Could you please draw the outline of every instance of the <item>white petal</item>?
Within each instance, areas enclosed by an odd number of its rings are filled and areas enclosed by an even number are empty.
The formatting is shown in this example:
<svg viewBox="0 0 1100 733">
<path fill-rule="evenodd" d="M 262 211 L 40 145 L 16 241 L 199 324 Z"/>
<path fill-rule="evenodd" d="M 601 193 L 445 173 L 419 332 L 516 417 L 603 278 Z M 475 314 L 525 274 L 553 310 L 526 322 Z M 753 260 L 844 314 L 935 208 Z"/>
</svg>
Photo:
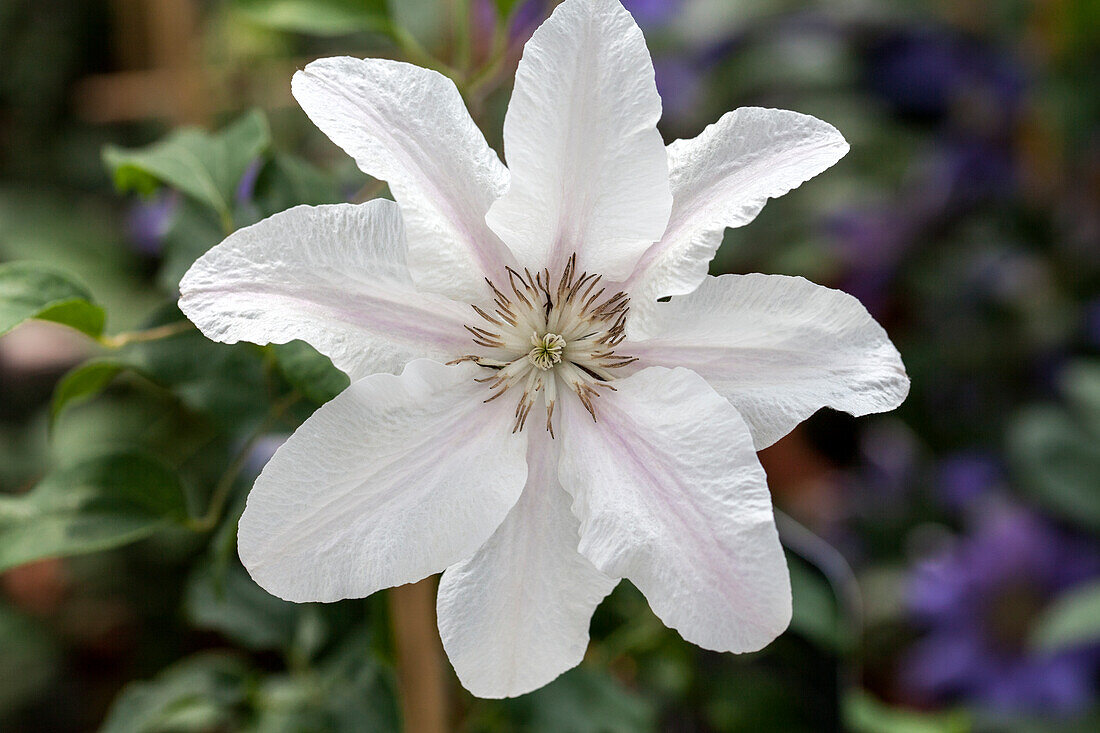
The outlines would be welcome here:
<svg viewBox="0 0 1100 733">
<path fill-rule="evenodd" d="M 764 472 L 758 461 L 746 426 L 733 407 L 690 370 L 650 368 L 615 383 L 619 391 L 602 395 L 596 402 L 596 423 L 575 398 L 563 400 L 561 482 L 574 496 L 573 512 L 581 519 L 580 551 L 607 575 L 629 578 L 645 596 L 656 616 L 690 642 L 717 651 L 747 652 L 762 648 L 786 629 L 791 616 L 791 592 L 787 567 L 775 526 Z"/>
<path fill-rule="evenodd" d="M 570 511 L 570 499 L 557 480 L 558 444 L 545 431 L 533 430 L 528 448 L 529 477 L 521 498 L 491 538 L 472 558 L 448 569 L 441 578 L 438 599 L 438 622 L 443 645 L 464 687 L 478 697 L 496 698 L 520 695 L 545 685 L 581 661 L 588 645 L 589 623 L 594 609 L 618 582 L 601 573 L 577 551 L 579 523 Z"/>
<path fill-rule="evenodd" d="M 811 116 L 783 110 L 748 107 L 729 112 L 694 139 L 676 141 L 667 148 L 674 203 L 667 230 L 661 240 L 646 252 L 626 285 L 635 309 L 648 309 L 660 297 L 691 293 L 706 276 L 709 264 L 723 238 L 725 227 L 740 227 L 755 219 L 769 198 L 777 198 L 834 165 L 850 148 L 836 128 Z M 631 325 L 631 334 L 641 336 L 644 323 L 636 316 Z"/>
<path fill-rule="evenodd" d="M 799 277 L 752 274 L 708 277 L 694 293 L 656 304 L 651 340 L 621 345 L 622 352 L 638 357 L 643 365 L 686 366 L 703 377 L 736 407 L 751 428 L 757 450 L 769 446 L 823 406 L 859 415 L 892 410 L 903 402 L 910 384 L 900 357 L 887 335 L 855 297 L 839 291 L 819 286 Z"/>
<path fill-rule="evenodd" d="M 409 262 L 418 286 L 469 302 L 486 293 L 483 276 L 499 276 L 499 270 L 512 262 L 510 253 L 485 224 L 484 217 L 490 205 L 506 188 L 509 175 L 470 117 L 453 82 L 436 72 L 393 60 L 338 57 L 315 60 L 293 76 L 292 93 L 309 117 L 330 139 L 346 151 L 367 174 L 386 181 L 403 211 L 409 236 Z"/>
<path fill-rule="evenodd" d="M 417 581 L 472 555 L 492 534 L 518 499 L 526 478 L 526 435 L 512 435 L 511 408 L 483 402 L 485 387 L 474 382 L 479 369 L 469 364 L 446 367 L 423 359 L 410 364 L 401 376 L 377 374 L 356 382 L 310 417 L 267 463 L 250 494 L 239 527 L 239 555 L 254 580 L 272 594 L 289 601 L 331 601 L 368 595 L 380 589 Z"/>
<path fill-rule="evenodd" d="M 225 343 L 248 341 L 261 344 L 304 340 L 332 359 L 335 365 L 355 379 L 377 372 L 399 372 L 410 360 L 423 357 L 447 362 L 469 351 L 469 339 L 464 329 L 466 309 L 442 296 L 416 292 L 406 266 L 405 234 L 400 211 L 394 202 L 378 200 L 361 205 L 298 206 L 238 231 L 197 260 L 180 282 L 180 309 L 208 338 Z"/>
<path fill-rule="evenodd" d="M 526 43 L 504 125 L 504 151 L 512 175 L 510 189 L 489 209 L 488 222 L 526 267 L 559 271 L 571 254 L 577 252 L 580 268 L 618 281 L 626 277 L 647 247 L 662 235 L 671 205 L 666 155 L 656 126 L 661 110 L 652 63 L 641 31 L 617 0 L 565 0 Z"/>
</svg>

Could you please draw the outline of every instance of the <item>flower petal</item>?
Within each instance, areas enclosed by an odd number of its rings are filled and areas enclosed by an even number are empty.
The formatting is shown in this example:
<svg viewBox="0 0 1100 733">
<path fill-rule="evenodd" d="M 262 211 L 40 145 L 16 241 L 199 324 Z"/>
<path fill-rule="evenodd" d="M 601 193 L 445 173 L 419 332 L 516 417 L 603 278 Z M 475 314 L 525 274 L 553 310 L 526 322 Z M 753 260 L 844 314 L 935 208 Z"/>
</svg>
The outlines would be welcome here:
<svg viewBox="0 0 1100 733">
<path fill-rule="evenodd" d="M 903 402 L 910 384 L 900 357 L 887 335 L 855 297 L 839 291 L 819 286 L 799 277 L 754 274 L 707 277 L 695 292 L 658 304 L 649 327 L 653 339 L 622 345 L 622 351 L 638 357 L 643 365 L 685 366 L 703 377 L 735 406 L 750 426 L 757 450 L 769 446 L 823 406 L 859 415 L 892 410 Z"/>
<path fill-rule="evenodd" d="M 520 695 L 543 686 L 581 661 L 588 645 L 589 623 L 594 609 L 618 582 L 602 574 L 578 552 L 578 522 L 570 510 L 570 498 L 557 481 L 558 444 L 545 431 L 533 430 L 528 447 L 528 481 L 521 498 L 488 542 L 471 558 L 448 569 L 441 578 L 438 599 L 438 619 L 442 642 L 464 687 L 479 697 L 498 698 Z"/>
<path fill-rule="evenodd" d="M 571 254 L 577 252 L 580 269 L 596 272 L 616 281 L 626 277 L 647 247 L 662 235 L 671 205 L 666 154 L 656 125 L 661 112 L 652 63 L 641 31 L 617 0 L 565 0 L 533 35 L 524 49 L 504 125 L 504 149 L 512 176 L 510 189 L 490 208 L 487 221 L 526 267 L 560 271 Z"/>
<path fill-rule="evenodd" d="M 787 628 L 791 615 L 791 593 L 788 571 L 773 520 L 769 492 L 747 428 L 735 409 L 698 376 L 686 369 L 651 368 L 614 383 L 618 391 L 602 396 L 596 404 L 596 423 L 575 398 L 563 400 L 561 482 L 574 496 L 573 510 L 581 521 L 580 551 L 608 576 L 629 578 L 647 598 L 654 613 L 687 640 L 710 650 L 744 652 L 760 649 Z"/>
<path fill-rule="evenodd" d="M 483 276 L 496 276 L 503 267 L 512 262 L 510 253 L 485 224 L 484 217 L 490 205 L 507 187 L 508 173 L 470 117 L 453 82 L 436 72 L 393 60 L 339 57 L 316 60 L 294 75 L 291 91 L 308 116 L 328 137 L 355 159 L 361 170 L 388 183 L 403 212 L 409 235 L 409 263 L 418 286 L 470 303 L 487 292 Z"/>
<path fill-rule="evenodd" d="M 512 409 L 501 401 L 483 405 L 484 387 L 474 382 L 479 368 L 469 364 L 447 367 L 425 360 L 412 361 L 401 376 L 377 374 L 358 381 L 313 414 L 268 462 L 251 491 L 239 527 L 239 555 L 254 580 L 270 593 L 290 601 L 331 601 L 368 595 L 380 589 L 417 581 L 470 556 L 489 538 L 518 499 L 526 479 L 526 435 L 512 435 Z"/>
<path fill-rule="evenodd" d="M 398 372 L 412 359 L 424 357 L 446 362 L 469 351 L 469 339 L 464 330 L 465 309 L 444 297 L 415 291 L 405 260 L 405 234 L 400 211 L 394 202 L 378 200 L 361 205 L 298 206 L 238 231 L 197 260 L 180 282 L 180 309 L 210 339 L 225 343 L 248 341 L 261 344 L 304 340 L 332 359 L 335 365 L 355 379 L 377 372 Z"/>
<path fill-rule="evenodd" d="M 667 147 L 673 202 L 669 225 L 661 240 L 648 249 L 625 286 L 632 295 L 634 308 L 648 309 L 660 297 L 690 293 L 702 282 L 727 227 L 740 227 L 754 220 L 769 198 L 779 197 L 832 166 L 848 152 L 849 145 L 834 127 L 809 115 L 782 110 L 747 107 L 730 112 L 693 139 L 676 141 Z M 637 335 L 640 322 L 635 318 L 631 331 Z"/>
</svg>

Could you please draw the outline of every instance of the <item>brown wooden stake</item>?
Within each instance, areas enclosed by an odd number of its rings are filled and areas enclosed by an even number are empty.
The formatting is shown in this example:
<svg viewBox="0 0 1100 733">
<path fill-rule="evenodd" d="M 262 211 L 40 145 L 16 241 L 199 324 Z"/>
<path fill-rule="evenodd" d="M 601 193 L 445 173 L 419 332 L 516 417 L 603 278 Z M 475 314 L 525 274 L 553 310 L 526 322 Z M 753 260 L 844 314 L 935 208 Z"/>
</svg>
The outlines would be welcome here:
<svg viewBox="0 0 1100 733">
<path fill-rule="evenodd" d="M 394 588 L 388 591 L 389 607 L 396 651 L 397 673 L 406 733 L 445 733 L 448 729 L 448 706 L 446 665 L 443 649 L 437 632 L 435 611 L 436 581 L 434 577 L 419 582 Z"/>
</svg>

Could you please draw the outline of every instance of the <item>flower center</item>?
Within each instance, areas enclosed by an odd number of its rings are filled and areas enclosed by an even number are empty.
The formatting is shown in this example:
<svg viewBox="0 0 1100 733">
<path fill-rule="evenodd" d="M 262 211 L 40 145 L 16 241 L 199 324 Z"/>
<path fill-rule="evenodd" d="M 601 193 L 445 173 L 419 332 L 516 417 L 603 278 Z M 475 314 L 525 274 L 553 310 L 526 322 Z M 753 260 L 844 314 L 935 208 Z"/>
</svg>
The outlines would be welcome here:
<svg viewBox="0 0 1100 733">
<path fill-rule="evenodd" d="M 593 401 L 604 390 L 614 391 L 615 370 L 634 362 L 634 358 L 617 355 L 613 349 L 623 340 L 629 300 L 623 291 L 605 297 L 605 288 L 598 288 L 602 276 L 576 272 L 576 255 L 572 255 L 555 286 L 547 269 L 536 274 L 507 268 L 508 288 L 502 289 L 487 280 L 494 295 L 492 311 L 473 305 L 473 309 L 484 323 L 466 326 L 482 353 L 466 355 L 451 363 L 471 361 L 494 372 L 477 381 L 486 382 L 492 394 L 485 401 L 496 399 L 514 387 L 521 390 L 515 415 L 514 432 L 523 429 L 529 414 L 540 395 L 544 397 L 547 430 L 553 435 L 552 421 L 559 384 L 573 390 L 595 421 L 596 413 Z"/>
<path fill-rule="evenodd" d="M 560 335 L 552 333 L 546 333 L 540 337 L 536 333 L 532 333 L 531 340 L 533 347 L 528 354 L 528 359 L 539 369 L 544 371 L 551 369 L 562 360 L 562 353 L 566 345 L 565 341 Z"/>
</svg>

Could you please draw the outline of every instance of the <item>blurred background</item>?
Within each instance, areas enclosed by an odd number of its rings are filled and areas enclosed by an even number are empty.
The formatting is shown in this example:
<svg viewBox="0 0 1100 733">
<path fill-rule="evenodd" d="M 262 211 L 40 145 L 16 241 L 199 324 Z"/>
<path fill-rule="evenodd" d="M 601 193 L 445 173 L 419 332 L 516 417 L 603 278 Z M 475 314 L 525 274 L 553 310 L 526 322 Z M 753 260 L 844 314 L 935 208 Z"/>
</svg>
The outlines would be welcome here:
<svg viewBox="0 0 1100 733">
<path fill-rule="evenodd" d="M 767 206 L 755 223 L 729 232 L 711 271 L 798 274 L 857 295 L 890 334 L 909 368 L 913 392 L 898 412 L 857 420 L 825 409 L 763 455 L 791 565 L 795 605 L 790 631 L 760 653 L 738 656 L 703 652 L 664 628 L 626 581 L 597 610 L 587 662 L 540 691 L 508 702 L 477 700 L 448 677 L 450 720 L 462 731 L 1075 731 L 1100 730 L 1100 244 L 1100 3 L 1093 0 L 753 0 L 628 0 L 654 54 L 666 140 L 693 136 L 727 110 L 750 104 L 798 110 L 834 123 L 853 151 L 829 172 Z M 190 262 L 232 230 L 298 203 L 360 201 L 387 193 L 312 127 L 289 94 L 290 74 L 315 57 L 340 54 L 402 58 L 453 74 L 489 140 L 499 151 L 501 122 L 519 49 L 554 3 L 532 0 L 0 0 L 0 334 L 0 422 L 0 731 L 397 731 L 402 725 L 387 594 L 328 606 L 284 604 L 253 585 L 235 557 L 235 524 L 251 481 L 283 437 L 347 381 L 307 346 L 214 345 L 180 322 L 173 289 Z"/>
</svg>

